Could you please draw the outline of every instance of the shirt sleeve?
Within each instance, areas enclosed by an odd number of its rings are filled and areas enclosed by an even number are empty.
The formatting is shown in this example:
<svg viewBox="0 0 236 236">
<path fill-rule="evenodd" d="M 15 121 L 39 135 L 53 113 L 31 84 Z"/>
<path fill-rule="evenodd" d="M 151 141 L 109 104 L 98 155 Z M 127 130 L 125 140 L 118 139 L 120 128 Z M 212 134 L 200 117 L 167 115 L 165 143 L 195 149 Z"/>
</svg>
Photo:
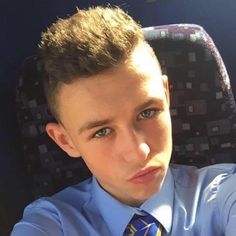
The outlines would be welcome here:
<svg viewBox="0 0 236 236">
<path fill-rule="evenodd" d="M 225 205 L 225 211 L 228 211 L 225 214 L 225 222 L 226 220 L 225 229 L 225 236 L 235 236 L 236 232 L 236 191 L 234 191 L 230 196 L 227 201 Z M 236 185 L 236 178 L 234 184 Z"/>
<path fill-rule="evenodd" d="M 229 219 L 227 224 L 226 227 L 225 232 L 225 236 L 234 236 L 236 233 L 236 193 L 234 193 L 234 204 L 232 204 L 229 215 Z"/>
<path fill-rule="evenodd" d="M 63 233 L 60 221 L 58 215 L 50 205 L 44 208 L 43 207 L 39 207 L 31 206 L 30 204 L 30 206 L 26 208 L 24 212 L 23 219 L 15 225 L 11 233 L 11 236 L 23 236 L 21 235 L 28 236 L 55 236 L 55 235 L 59 236 L 63 235 Z"/>
<path fill-rule="evenodd" d="M 235 174 L 231 176 L 224 182 L 220 190 L 219 203 L 221 215 L 223 231 L 223 235 L 228 236 L 235 236 L 236 232 L 236 174 Z"/>
</svg>

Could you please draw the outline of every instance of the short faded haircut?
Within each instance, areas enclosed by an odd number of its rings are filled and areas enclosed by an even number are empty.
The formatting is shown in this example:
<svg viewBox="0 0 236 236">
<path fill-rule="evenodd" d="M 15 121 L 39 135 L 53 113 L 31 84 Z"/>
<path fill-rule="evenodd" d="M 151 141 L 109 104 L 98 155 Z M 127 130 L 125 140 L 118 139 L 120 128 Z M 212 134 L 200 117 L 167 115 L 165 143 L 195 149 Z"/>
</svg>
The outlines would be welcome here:
<svg viewBox="0 0 236 236">
<path fill-rule="evenodd" d="M 120 64 L 130 57 L 132 51 L 138 43 L 144 41 L 144 36 L 140 25 L 136 22 L 126 13 L 118 7 L 93 7 L 83 10 L 78 10 L 77 13 L 66 19 L 60 19 L 49 27 L 46 32 L 42 33 L 42 38 L 39 47 L 39 53 L 43 66 L 43 79 L 44 89 L 50 111 L 59 122 L 59 116 L 58 105 L 56 99 L 58 90 L 62 84 L 68 84 L 82 77 L 84 78 L 99 74 Z"/>
</svg>

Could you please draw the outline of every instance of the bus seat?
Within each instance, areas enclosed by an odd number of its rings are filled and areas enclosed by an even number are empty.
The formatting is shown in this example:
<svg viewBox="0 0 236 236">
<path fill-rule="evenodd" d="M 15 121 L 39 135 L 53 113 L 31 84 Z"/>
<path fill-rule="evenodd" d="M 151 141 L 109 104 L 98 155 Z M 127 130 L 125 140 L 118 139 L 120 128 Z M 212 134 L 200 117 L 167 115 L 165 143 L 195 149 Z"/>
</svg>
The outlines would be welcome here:
<svg viewBox="0 0 236 236">
<path fill-rule="evenodd" d="M 234 98 L 231 90 L 229 78 L 223 61 L 213 41 L 201 26 L 189 24 L 174 24 L 147 28 L 143 29 L 146 39 L 153 48 L 160 62 L 164 74 L 168 75 L 171 99 L 170 106 L 173 130 L 173 147 L 172 162 L 189 165 L 195 165 L 200 167 L 221 162 L 236 162 L 235 140 L 236 130 L 236 110 Z M 26 58 L 22 66 L 17 91 L 16 102 L 18 123 L 21 131 L 21 140 L 24 156 L 24 160 L 29 177 L 29 186 L 31 190 L 31 200 L 43 196 L 51 195 L 65 187 L 83 180 L 91 175 L 89 171 L 81 159 L 70 158 L 45 134 L 45 124 L 54 119 L 51 115 L 46 104 L 42 89 L 40 69 L 41 65 L 39 58 L 35 55 Z"/>
</svg>

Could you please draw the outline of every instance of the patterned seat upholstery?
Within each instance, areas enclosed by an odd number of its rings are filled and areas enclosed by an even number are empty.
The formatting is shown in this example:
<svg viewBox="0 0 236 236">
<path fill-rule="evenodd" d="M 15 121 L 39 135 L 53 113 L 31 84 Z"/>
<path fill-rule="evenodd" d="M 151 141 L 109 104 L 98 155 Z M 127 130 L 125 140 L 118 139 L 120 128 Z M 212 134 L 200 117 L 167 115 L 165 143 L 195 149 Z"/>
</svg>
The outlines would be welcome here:
<svg viewBox="0 0 236 236">
<path fill-rule="evenodd" d="M 40 62 L 37 56 L 31 56 L 24 61 L 20 74 L 19 82 L 17 87 L 16 100 L 17 117 L 21 132 L 21 141 L 27 174 L 29 175 L 28 182 L 29 188 L 31 192 L 31 200 L 43 196 L 51 195 L 65 187 L 83 180 L 90 176 L 90 173 L 81 158 L 69 158 L 66 153 L 61 150 L 48 136 L 45 131 L 45 124 L 50 121 L 55 121 L 48 109 L 42 87 L 40 71 Z"/>
<path fill-rule="evenodd" d="M 202 166 L 223 162 L 236 162 L 235 147 L 236 125 L 236 114 L 235 103 L 231 89 L 229 79 L 223 62 L 212 40 L 200 26 L 183 24 L 144 28 L 145 37 L 154 49 L 165 73 L 169 78 L 171 97 L 171 102 L 170 106 L 173 126 L 173 149 L 172 162 Z M 29 176 L 29 183 L 32 199 L 51 194 L 67 186 L 80 181 L 88 177 L 90 173 L 81 159 L 71 159 L 45 134 L 45 124 L 53 119 L 47 107 L 42 90 L 40 71 L 40 62 L 36 55 L 26 59 L 23 64 L 17 90 L 17 115 L 22 137 L 22 144 L 25 162 Z"/>
<path fill-rule="evenodd" d="M 236 110 L 234 98 L 231 89 L 228 75 L 221 57 L 212 40 L 202 27 L 195 25 L 179 24 L 145 28 L 144 30 L 146 38 L 154 49 L 159 59 L 163 69 L 163 73 L 168 74 L 171 93 L 171 112 L 173 128 L 173 150 L 172 161 L 177 163 L 201 166 L 225 162 L 236 162 L 235 137 L 236 139 Z"/>
</svg>

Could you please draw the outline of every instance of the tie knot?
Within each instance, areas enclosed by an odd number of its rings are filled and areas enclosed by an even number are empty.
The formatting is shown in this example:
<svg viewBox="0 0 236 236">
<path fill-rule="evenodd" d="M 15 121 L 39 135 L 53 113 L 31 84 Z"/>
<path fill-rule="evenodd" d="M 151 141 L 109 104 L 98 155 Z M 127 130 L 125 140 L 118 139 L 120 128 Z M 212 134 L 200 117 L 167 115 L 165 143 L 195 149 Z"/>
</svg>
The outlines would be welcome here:
<svg viewBox="0 0 236 236">
<path fill-rule="evenodd" d="M 144 236 L 142 235 L 149 236 L 161 236 L 162 228 L 162 227 L 158 221 L 152 216 L 149 214 L 141 215 L 135 214 L 128 225 L 125 231 L 124 236 Z"/>
</svg>

